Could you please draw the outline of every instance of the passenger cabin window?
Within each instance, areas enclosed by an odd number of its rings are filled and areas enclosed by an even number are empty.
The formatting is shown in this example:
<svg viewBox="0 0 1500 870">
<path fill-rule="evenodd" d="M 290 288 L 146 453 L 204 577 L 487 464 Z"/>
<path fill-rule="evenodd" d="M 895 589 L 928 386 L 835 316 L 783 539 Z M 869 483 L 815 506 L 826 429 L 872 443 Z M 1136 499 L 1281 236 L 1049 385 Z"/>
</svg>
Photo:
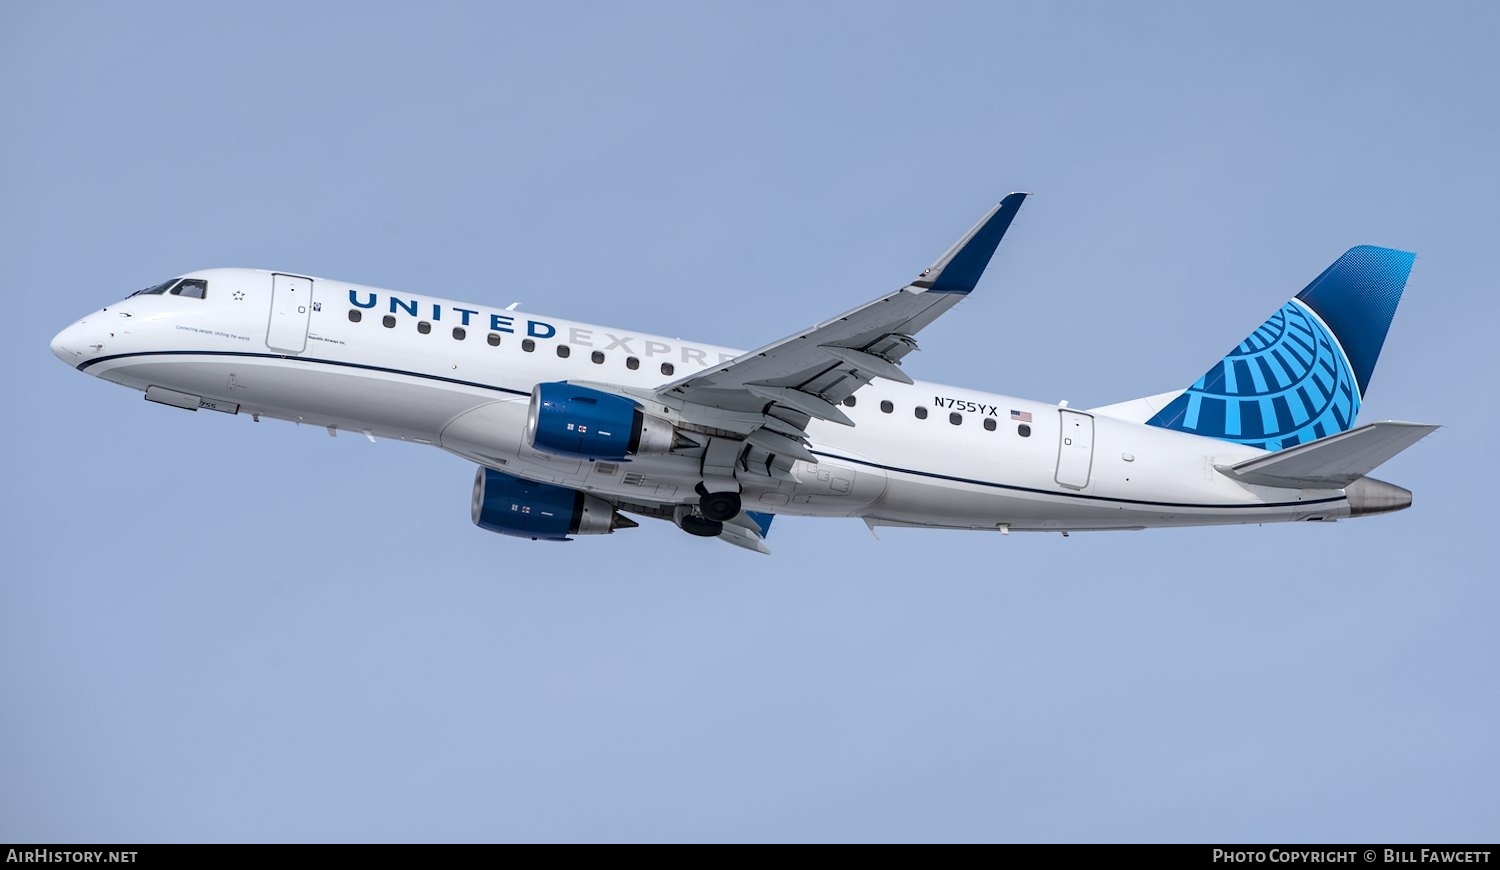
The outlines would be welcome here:
<svg viewBox="0 0 1500 870">
<path fill-rule="evenodd" d="M 994 418 L 986 418 L 983 422 L 983 426 L 986 431 L 995 431 L 997 428 L 997 424 Z"/>
<path fill-rule="evenodd" d="M 466 330 L 462 327 L 454 327 L 452 331 L 452 336 L 455 340 L 459 340 L 461 341 L 466 339 Z"/>
<path fill-rule="evenodd" d="M 961 413 L 954 412 L 949 414 L 949 420 L 952 425 L 961 425 L 963 419 Z"/>
<path fill-rule="evenodd" d="M 387 328 L 394 328 L 396 325 L 396 318 L 392 315 L 385 315 L 382 319 L 382 325 Z"/>
<path fill-rule="evenodd" d="M 487 336 L 487 341 L 490 346 L 499 346 L 501 343 L 501 336 L 496 333 L 489 333 Z"/>
<path fill-rule="evenodd" d="M 418 332 L 425 335 L 431 333 L 431 324 L 426 321 L 418 321 L 417 328 Z"/>
<path fill-rule="evenodd" d="M 856 397 L 851 395 L 843 400 L 842 404 L 847 407 L 854 407 L 856 404 Z"/>
<path fill-rule="evenodd" d="M 348 313 L 348 318 L 351 322 L 358 323 L 362 320 L 362 312 L 358 309 L 350 309 Z"/>
<path fill-rule="evenodd" d="M 882 413 L 890 414 L 894 411 L 894 406 L 892 402 L 888 400 L 883 400 L 880 404 L 880 409 Z"/>
<path fill-rule="evenodd" d="M 928 415 L 928 411 L 925 407 L 919 406 L 914 409 L 914 414 L 917 419 L 926 419 Z"/>
<path fill-rule="evenodd" d="M 605 361 L 605 354 L 602 352 L 597 350 L 592 352 L 591 359 L 594 364 L 603 364 Z"/>
<path fill-rule="evenodd" d="M 669 376 L 673 375 L 675 371 L 673 364 L 665 362 L 661 364 L 660 369 L 662 375 Z"/>
<path fill-rule="evenodd" d="M 206 280 L 198 279 L 185 279 L 172 288 L 171 295 L 201 299 L 206 298 L 207 286 Z"/>
<path fill-rule="evenodd" d="M 629 356 L 626 360 L 626 368 L 633 371 L 639 369 L 640 363 L 639 359 L 633 356 Z"/>
<path fill-rule="evenodd" d="M 556 349 L 556 353 L 559 358 L 568 358 L 571 353 L 571 347 L 565 344 L 559 344 Z"/>
<path fill-rule="evenodd" d="M 523 351 L 529 353 L 535 350 L 535 341 L 529 338 L 522 341 L 522 347 Z"/>
<path fill-rule="evenodd" d="M 1020 424 L 1017 428 L 1018 434 L 1022 437 L 1029 437 L 1032 431 L 1030 426 L 1026 424 Z"/>
</svg>

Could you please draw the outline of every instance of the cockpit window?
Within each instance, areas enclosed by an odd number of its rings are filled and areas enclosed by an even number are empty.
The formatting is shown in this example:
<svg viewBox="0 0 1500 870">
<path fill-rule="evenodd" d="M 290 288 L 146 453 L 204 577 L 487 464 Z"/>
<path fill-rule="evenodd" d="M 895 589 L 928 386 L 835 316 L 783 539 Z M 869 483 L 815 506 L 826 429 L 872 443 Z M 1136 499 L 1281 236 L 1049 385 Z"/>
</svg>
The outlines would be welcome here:
<svg viewBox="0 0 1500 870">
<path fill-rule="evenodd" d="M 128 298 L 143 295 L 159 295 L 163 294 L 179 280 L 174 278 L 157 285 L 132 293 Z"/>
<path fill-rule="evenodd" d="M 207 282 L 201 279 L 184 279 L 170 291 L 172 295 L 201 299 L 206 298 Z"/>
</svg>

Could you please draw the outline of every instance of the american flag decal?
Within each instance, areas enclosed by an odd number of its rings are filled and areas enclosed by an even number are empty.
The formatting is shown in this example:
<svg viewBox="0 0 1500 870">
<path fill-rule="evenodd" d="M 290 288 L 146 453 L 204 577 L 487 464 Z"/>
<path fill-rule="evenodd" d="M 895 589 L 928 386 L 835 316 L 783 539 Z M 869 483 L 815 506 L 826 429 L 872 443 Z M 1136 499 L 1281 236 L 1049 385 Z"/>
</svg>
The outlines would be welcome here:
<svg viewBox="0 0 1500 870">
<path fill-rule="evenodd" d="M 1012 409 L 1010 412 L 1010 419 L 1014 421 L 1029 423 L 1032 422 L 1032 414 L 1029 412 Z"/>
</svg>

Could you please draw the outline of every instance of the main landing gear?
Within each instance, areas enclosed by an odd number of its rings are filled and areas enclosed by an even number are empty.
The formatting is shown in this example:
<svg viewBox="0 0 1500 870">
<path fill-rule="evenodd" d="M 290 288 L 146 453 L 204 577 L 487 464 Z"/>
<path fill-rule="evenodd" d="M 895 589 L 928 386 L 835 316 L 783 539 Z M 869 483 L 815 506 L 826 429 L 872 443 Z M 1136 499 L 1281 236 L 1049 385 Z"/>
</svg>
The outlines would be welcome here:
<svg viewBox="0 0 1500 870">
<path fill-rule="evenodd" d="M 686 514 L 677 518 L 677 523 L 682 530 L 692 535 L 702 537 L 717 537 L 722 533 L 724 524 L 719 521 L 710 520 L 695 514 Z"/>
<path fill-rule="evenodd" d="M 734 491 L 710 491 L 701 483 L 695 488 L 700 497 L 696 513 L 689 505 L 679 505 L 673 520 L 684 532 L 701 537 L 717 537 L 723 532 L 725 523 L 738 515 L 742 508 L 742 497 Z"/>
<path fill-rule="evenodd" d="M 720 523 L 730 520 L 740 513 L 742 506 L 742 500 L 738 493 L 729 491 L 709 492 L 702 489 L 700 484 L 700 495 L 699 508 L 704 518 Z"/>
</svg>

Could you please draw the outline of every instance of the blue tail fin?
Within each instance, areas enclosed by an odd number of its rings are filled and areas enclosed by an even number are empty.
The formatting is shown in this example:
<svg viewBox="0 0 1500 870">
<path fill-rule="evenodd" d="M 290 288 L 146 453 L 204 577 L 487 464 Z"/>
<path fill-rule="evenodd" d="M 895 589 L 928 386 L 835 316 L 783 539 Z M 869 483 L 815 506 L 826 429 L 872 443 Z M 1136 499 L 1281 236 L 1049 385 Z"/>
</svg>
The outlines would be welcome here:
<svg viewBox="0 0 1500 870">
<path fill-rule="evenodd" d="M 1413 253 L 1363 245 L 1347 252 L 1178 397 L 1146 422 L 1152 425 L 1259 447 L 1274 451 L 1351 429 L 1415 258 Z"/>
</svg>

